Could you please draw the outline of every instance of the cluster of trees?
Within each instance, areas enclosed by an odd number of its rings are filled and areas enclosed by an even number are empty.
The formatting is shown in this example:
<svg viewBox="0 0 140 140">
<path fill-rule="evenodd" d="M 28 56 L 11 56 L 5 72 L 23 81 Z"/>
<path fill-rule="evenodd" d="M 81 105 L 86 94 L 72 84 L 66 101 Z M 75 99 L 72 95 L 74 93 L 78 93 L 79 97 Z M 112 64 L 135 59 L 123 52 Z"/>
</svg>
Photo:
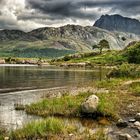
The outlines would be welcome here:
<svg viewBox="0 0 140 140">
<path fill-rule="evenodd" d="M 106 40 L 105 39 L 101 40 L 98 44 L 92 46 L 92 49 L 99 49 L 100 54 L 102 54 L 102 50 L 105 49 L 110 49 L 109 42 Z"/>
</svg>

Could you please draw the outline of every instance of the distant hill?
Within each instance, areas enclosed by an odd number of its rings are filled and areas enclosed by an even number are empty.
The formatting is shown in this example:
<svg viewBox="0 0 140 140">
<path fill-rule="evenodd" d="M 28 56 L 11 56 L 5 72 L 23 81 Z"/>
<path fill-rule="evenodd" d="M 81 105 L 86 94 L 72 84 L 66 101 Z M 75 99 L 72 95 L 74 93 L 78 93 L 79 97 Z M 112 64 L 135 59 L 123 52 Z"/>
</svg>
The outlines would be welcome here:
<svg viewBox="0 0 140 140">
<path fill-rule="evenodd" d="M 14 40 L 29 41 L 35 41 L 38 39 L 36 37 L 32 36 L 29 34 L 19 30 L 0 30 L 0 41 L 7 41 Z"/>
<path fill-rule="evenodd" d="M 30 32 L 25 33 L 25 32 L 17 30 L 0 30 L 0 56 L 5 56 L 32 57 L 56 57 L 77 52 L 88 52 L 92 51 L 92 45 L 97 44 L 101 39 L 105 39 L 109 41 L 110 47 L 112 49 L 117 50 L 122 49 L 131 42 L 137 40 L 139 40 L 140 36 L 131 33 L 115 32 L 111 32 L 100 28 L 89 26 L 85 27 L 77 25 L 67 25 L 60 27 L 56 28 L 52 27 L 48 27 L 36 29 Z"/>
<path fill-rule="evenodd" d="M 126 17 L 124 17 L 120 15 L 103 15 L 95 22 L 94 26 L 97 27 L 111 31 L 127 32 L 136 34 L 140 35 L 140 22 L 139 20 Z"/>
</svg>

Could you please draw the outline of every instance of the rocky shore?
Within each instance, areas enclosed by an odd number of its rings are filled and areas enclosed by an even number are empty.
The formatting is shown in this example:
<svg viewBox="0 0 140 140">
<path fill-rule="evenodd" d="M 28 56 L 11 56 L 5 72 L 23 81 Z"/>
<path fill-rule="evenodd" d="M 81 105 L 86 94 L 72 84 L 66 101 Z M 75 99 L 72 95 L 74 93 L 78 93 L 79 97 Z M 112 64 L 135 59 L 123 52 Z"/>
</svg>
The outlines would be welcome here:
<svg viewBox="0 0 140 140">
<path fill-rule="evenodd" d="M 37 65 L 50 65 L 46 60 L 42 60 L 32 59 L 11 59 L 7 58 L 9 59 L 0 59 L 0 64 L 24 64 Z"/>
</svg>

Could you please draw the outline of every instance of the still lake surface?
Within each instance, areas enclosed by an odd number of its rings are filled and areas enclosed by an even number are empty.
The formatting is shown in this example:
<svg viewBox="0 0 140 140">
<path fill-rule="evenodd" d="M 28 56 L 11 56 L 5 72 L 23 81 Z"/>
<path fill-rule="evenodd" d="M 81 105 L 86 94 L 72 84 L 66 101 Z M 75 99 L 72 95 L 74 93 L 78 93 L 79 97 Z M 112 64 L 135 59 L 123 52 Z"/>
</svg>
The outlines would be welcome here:
<svg viewBox="0 0 140 140">
<path fill-rule="evenodd" d="M 21 111 L 15 111 L 14 108 L 14 104 L 17 103 L 28 104 L 38 100 L 42 95 L 43 93 L 44 92 L 51 89 L 62 88 L 66 86 L 75 87 L 80 85 L 81 84 L 85 84 L 89 83 L 93 81 L 100 80 L 105 78 L 105 74 L 109 71 L 108 70 L 104 70 L 101 68 L 87 69 L 83 68 L 79 69 L 80 68 L 70 69 L 62 68 L 53 66 L 43 67 L 27 65 L 0 65 L 0 126 L 10 129 L 16 128 L 33 119 L 38 119 L 37 117 L 33 117 L 26 114 L 25 112 Z"/>
</svg>

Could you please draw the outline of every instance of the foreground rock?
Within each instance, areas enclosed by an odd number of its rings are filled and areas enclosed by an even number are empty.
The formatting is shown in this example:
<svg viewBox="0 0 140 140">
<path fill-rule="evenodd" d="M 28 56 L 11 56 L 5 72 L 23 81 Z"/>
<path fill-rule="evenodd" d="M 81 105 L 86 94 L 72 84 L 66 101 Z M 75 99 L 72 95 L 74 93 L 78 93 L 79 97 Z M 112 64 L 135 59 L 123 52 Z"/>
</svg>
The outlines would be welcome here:
<svg viewBox="0 0 140 140">
<path fill-rule="evenodd" d="M 82 112 L 85 113 L 93 113 L 98 110 L 97 109 L 97 108 L 99 104 L 99 99 L 96 95 L 93 95 L 89 96 L 81 106 Z"/>
</svg>

